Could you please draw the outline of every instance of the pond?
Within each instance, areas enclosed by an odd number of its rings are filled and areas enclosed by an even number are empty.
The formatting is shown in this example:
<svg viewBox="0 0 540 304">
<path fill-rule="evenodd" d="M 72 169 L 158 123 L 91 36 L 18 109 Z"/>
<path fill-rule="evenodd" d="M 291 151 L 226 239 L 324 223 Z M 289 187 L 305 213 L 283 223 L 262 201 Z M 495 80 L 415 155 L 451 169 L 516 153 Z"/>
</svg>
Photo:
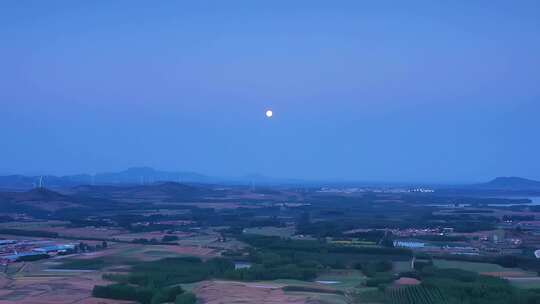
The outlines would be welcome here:
<svg viewBox="0 0 540 304">
<path fill-rule="evenodd" d="M 252 263 L 240 261 L 235 261 L 234 263 L 235 269 L 247 269 L 251 268 L 252 264 Z"/>
</svg>

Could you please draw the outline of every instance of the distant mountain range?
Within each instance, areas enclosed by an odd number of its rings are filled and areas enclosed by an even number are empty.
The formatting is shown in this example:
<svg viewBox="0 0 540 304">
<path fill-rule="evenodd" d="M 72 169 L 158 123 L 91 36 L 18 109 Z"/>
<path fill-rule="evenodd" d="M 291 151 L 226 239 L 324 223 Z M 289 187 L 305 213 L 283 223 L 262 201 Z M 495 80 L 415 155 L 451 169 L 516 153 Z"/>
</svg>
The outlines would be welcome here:
<svg viewBox="0 0 540 304">
<path fill-rule="evenodd" d="M 146 167 L 134 167 L 123 171 L 117 172 L 100 173 L 93 175 L 85 174 L 61 176 L 46 175 L 42 177 L 43 185 L 48 188 L 62 188 L 73 187 L 81 185 L 119 185 L 150 184 L 158 182 L 172 181 L 182 183 L 208 183 L 217 182 L 218 179 L 191 172 L 175 172 L 161 171 Z M 34 188 L 39 185 L 40 176 L 9 175 L 7 176 L 0 176 L 0 188 L 17 190 L 20 189 L 29 189 Z"/>
<path fill-rule="evenodd" d="M 235 178 L 222 178 L 209 176 L 193 172 L 183 171 L 162 171 L 147 167 L 134 167 L 123 171 L 117 172 L 100 173 L 94 175 L 84 174 L 61 176 L 46 175 L 42 176 L 43 186 L 50 188 L 69 188 L 84 185 L 145 185 L 163 182 L 214 184 L 229 184 L 250 185 L 251 183 L 268 185 L 295 184 L 303 184 L 309 182 L 292 179 L 288 179 L 272 178 L 254 174 Z M 26 190 L 34 188 L 39 185 L 40 176 L 10 175 L 5 176 L 0 176 L 0 189 L 7 190 Z"/>
<path fill-rule="evenodd" d="M 134 167 L 123 171 L 117 172 L 100 173 L 95 175 L 85 174 L 61 176 L 48 175 L 43 177 L 43 186 L 49 188 L 71 188 L 86 185 L 124 185 L 148 185 L 157 183 L 168 182 L 198 184 L 250 185 L 253 183 L 257 185 L 309 185 L 313 186 L 336 185 L 341 183 L 319 181 L 319 182 L 294 179 L 273 178 L 255 174 L 234 178 L 220 178 L 187 171 L 162 171 L 147 167 Z M 540 192 L 540 181 L 533 180 L 517 177 L 499 177 L 485 183 L 462 185 L 449 185 L 437 188 L 444 192 L 454 193 L 487 192 L 493 193 L 504 192 Z M 9 175 L 0 177 L 0 190 L 25 190 L 36 188 L 39 184 L 40 176 Z M 343 184 L 352 187 L 367 184 L 348 182 Z"/>
<path fill-rule="evenodd" d="M 470 187 L 475 189 L 484 190 L 496 190 L 519 191 L 540 191 L 540 181 L 538 181 L 517 177 L 497 177 L 491 181 L 486 183 L 471 185 Z"/>
<path fill-rule="evenodd" d="M 469 184 L 467 185 L 448 185 L 437 187 L 436 192 L 441 195 L 452 195 L 475 196 L 482 196 L 484 197 L 489 196 L 493 197 L 500 196 L 521 196 L 525 197 L 532 196 L 540 196 L 540 181 L 533 180 L 517 177 L 498 177 L 486 183 Z"/>
</svg>

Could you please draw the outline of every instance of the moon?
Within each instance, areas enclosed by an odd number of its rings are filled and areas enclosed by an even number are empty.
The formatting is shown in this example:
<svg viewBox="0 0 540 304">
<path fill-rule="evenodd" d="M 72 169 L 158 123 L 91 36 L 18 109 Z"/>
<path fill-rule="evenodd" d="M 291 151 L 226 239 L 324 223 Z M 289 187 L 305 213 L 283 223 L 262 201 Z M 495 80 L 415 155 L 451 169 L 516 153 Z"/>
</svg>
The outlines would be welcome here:
<svg viewBox="0 0 540 304">
<path fill-rule="evenodd" d="M 271 110 L 267 110 L 265 114 L 267 116 L 265 117 L 271 118 L 273 115 L 273 111 Z"/>
</svg>

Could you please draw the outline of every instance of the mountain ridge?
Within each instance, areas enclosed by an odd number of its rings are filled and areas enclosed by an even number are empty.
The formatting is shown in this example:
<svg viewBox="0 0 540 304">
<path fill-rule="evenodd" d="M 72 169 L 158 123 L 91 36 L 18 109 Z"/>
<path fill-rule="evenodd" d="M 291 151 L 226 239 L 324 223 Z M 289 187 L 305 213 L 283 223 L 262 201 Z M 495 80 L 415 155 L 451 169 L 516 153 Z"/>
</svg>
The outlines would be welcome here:
<svg viewBox="0 0 540 304">
<path fill-rule="evenodd" d="M 210 176 L 190 171 L 164 171 L 142 166 L 140 167 L 131 167 L 121 171 L 100 173 L 92 175 L 88 174 L 78 174 L 62 176 L 43 175 L 43 185 L 48 188 L 71 188 L 81 186 L 105 186 L 148 185 L 159 183 L 170 182 L 185 184 L 213 184 L 236 185 L 272 185 L 276 186 L 283 185 L 311 185 L 316 186 L 341 185 L 349 187 L 358 187 L 369 183 L 351 182 L 312 181 L 290 178 L 278 178 L 270 177 L 259 174 L 251 174 L 239 177 L 226 178 Z M 449 184 L 438 188 L 445 189 L 479 190 L 518 191 L 540 191 L 540 181 L 512 176 L 501 176 L 484 183 L 453 185 Z M 0 191 L 18 191 L 36 188 L 39 183 L 40 176 L 10 175 L 0 176 Z M 410 187 L 418 183 L 409 183 Z M 407 187 L 406 182 L 400 186 Z"/>
<path fill-rule="evenodd" d="M 475 185 L 475 187 L 484 189 L 497 190 L 514 190 L 512 191 L 521 190 L 540 190 L 540 181 L 520 177 L 510 176 L 505 176 L 501 177 L 497 177 L 489 182 Z"/>
</svg>

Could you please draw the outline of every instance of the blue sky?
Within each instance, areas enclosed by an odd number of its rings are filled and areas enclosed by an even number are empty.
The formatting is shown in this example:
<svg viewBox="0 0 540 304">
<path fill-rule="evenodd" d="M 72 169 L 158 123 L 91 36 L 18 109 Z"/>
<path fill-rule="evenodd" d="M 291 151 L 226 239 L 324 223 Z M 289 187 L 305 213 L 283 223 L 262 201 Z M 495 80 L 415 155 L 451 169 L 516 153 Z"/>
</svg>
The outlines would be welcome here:
<svg viewBox="0 0 540 304">
<path fill-rule="evenodd" d="M 273 176 L 318 179 L 456 182 L 485 180 L 496 176 L 511 175 L 540 179 L 540 1 L 142 1 L 44 1 L 0 0 L 0 134 L 4 144 L 0 150 L 0 172 L 64 174 L 107 171 L 142 165 L 171 170 L 190 170 L 212 175 L 229 176 L 257 173 Z M 266 109 L 273 108 L 275 115 L 270 121 L 263 116 Z"/>
</svg>

